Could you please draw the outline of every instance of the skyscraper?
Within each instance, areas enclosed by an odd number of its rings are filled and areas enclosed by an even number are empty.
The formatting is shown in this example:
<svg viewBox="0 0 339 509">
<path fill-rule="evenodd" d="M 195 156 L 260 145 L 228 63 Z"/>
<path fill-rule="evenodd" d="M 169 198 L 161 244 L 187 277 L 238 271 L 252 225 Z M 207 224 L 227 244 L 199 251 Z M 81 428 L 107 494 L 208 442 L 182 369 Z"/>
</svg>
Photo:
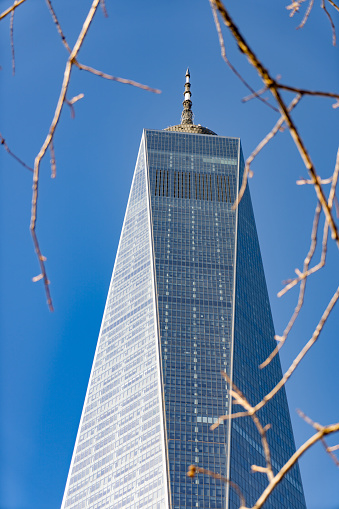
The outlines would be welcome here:
<svg viewBox="0 0 339 509">
<path fill-rule="evenodd" d="M 249 417 L 227 422 L 211 432 L 210 425 L 221 415 L 231 412 L 232 404 L 227 385 L 220 374 L 223 369 L 254 405 L 272 388 L 282 375 L 278 356 L 264 371 L 257 368 L 274 348 L 274 330 L 249 192 L 248 188 L 237 210 L 232 209 L 245 166 L 239 138 L 219 137 L 209 129 L 193 123 L 189 73 L 187 69 L 181 124 L 161 131 L 144 130 L 142 137 L 119 245 L 87 392 L 62 505 L 62 509 L 142 509 L 239 508 L 237 491 L 208 476 L 186 477 L 188 466 L 193 463 L 222 474 L 238 485 L 250 507 L 268 483 L 265 474 L 251 472 L 251 464 L 264 465 L 263 450 L 258 432 Z M 260 413 L 263 424 L 272 424 L 268 434 L 274 472 L 278 470 L 293 453 L 295 449 L 286 396 L 283 389 Z M 275 509 L 301 509 L 306 507 L 298 466 L 294 466 L 264 507 Z"/>
</svg>

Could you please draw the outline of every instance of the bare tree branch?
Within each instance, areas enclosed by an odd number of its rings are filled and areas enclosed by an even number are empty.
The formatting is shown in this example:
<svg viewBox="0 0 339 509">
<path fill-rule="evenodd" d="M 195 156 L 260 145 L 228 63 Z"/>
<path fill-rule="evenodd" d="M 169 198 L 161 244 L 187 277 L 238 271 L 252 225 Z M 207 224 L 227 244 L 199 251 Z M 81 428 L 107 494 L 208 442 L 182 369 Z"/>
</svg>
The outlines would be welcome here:
<svg viewBox="0 0 339 509">
<path fill-rule="evenodd" d="M 273 137 L 278 133 L 282 126 L 284 122 L 284 118 L 282 115 L 273 128 L 259 144 L 252 153 L 247 159 L 245 165 L 242 181 L 242 184 L 240 189 L 236 200 L 233 205 L 233 211 L 237 208 L 243 196 L 247 186 L 248 178 L 252 177 L 253 173 L 250 168 L 250 166 L 254 159 Z M 301 99 L 301 95 L 297 95 L 292 101 L 288 108 L 290 112 L 298 103 Z"/>
<path fill-rule="evenodd" d="M 251 416 L 265 406 L 280 390 L 284 386 L 307 353 L 316 342 L 334 306 L 339 298 L 339 285 L 327 306 L 320 320 L 311 337 L 307 343 L 302 349 L 284 375 L 268 394 L 259 402 L 253 407 L 245 412 L 239 412 L 228 415 L 220 416 L 217 421 L 213 426 L 217 427 L 217 424 L 225 420 L 230 420 L 247 416 Z"/>
<path fill-rule="evenodd" d="M 255 90 L 251 87 L 237 70 L 231 63 L 227 57 L 226 52 L 224 40 L 221 29 L 215 6 L 213 0 L 209 0 L 217 32 L 220 46 L 221 50 L 221 55 L 223 59 L 232 71 L 241 81 L 252 93 L 254 95 L 256 94 Z M 258 99 L 275 111 L 280 111 L 269 103 L 267 99 L 259 96 L 256 96 Z"/>
<path fill-rule="evenodd" d="M 34 167 L 33 182 L 32 204 L 30 228 L 36 253 L 38 258 L 43 277 L 47 301 L 50 310 L 53 311 L 53 307 L 50 293 L 48 280 L 43 256 L 41 252 L 36 234 L 37 209 L 38 195 L 38 190 L 40 166 L 41 161 L 45 154 L 53 138 L 55 130 L 59 121 L 63 105 L 65 101 L 66 94 L 69 84 L 73 62 L 76 57 L 87 34 L 89 28 L 94 16 L 100 0 L 94 0 L 91 6 L 78 38 L 68 60 L 67 61 L 61 90 L 54 115 L 48 134 L 38 154 L 35 159 Z"/>
<path fill-rule="evenodd" d="M 259 471 L 266 474 L 270 482 L 274 476 L 272 466 L 270 449 L 268 443 L 267 439 L 266 432 L 269 428 L 263 427 L 256 413 L 254 408 L 250 404 L 244 395 L 240 390 L 229 377 L 226 372 L 223 371 L 221 374 L 229 385 L 230 387 L 229 393 L 233 397 L 235 404 L 241 405 L 248 413 L 251 417 L 260 435 L 264 453 L 266 463 L 266 467 L 259 467 L 256 465 L 252 465 L 252 471 Z M 212 431 L 219 426 L 220 422 L 219 419 L 216 423 L 211 426 Z"/>
<path fill-rule="evenodd" d="M 305 270 L 296 278 L 291 281 L 289 281 L 285 288 L 278 293 L 278 297 L 282 296 L 304 278 L 312 274 L 324 266 L 326 258 L 327 243 L 328 229 L 328 223 L 326 222 L 324 226 L 323 239 L 323 245 L 321 257 L 320 261 L 316 266 L 309 270 L 305 271 Z M 322 183 L 328 183 L 329 180 L 332 182 L 328 203 L 331 209 L 336 198 L 335 196 L 336 186 L 338 181 L 339 169 L 339 149 L 338 149 L 335 168 L 333 175 L 330 179 L 323 180 Z M 306 182 L 309 183 L 309 181 Z"/>
<path fill-rule="evenodd" d="M 310 339 L 300 352 L 284 375 L 281 379 L 271 391 L 253 408 L 257 411 L 261 408 L 270 400 L 274 397 L 281 388 L 286 383 L 311 347 L 315 344 L 334 306 L 338 300 L 339 296 L 339 285 L 327 306 L 319 322 Z"/>
<path fill-rule="evenodd" d="M 251 509 L 260 509 L 267 500 L 270 495 L 283 478 L 287 473 L 297 462 L 302 455 L 311 447 L 325 436 L 329 435 L 338 431 L 339 431 L 339 423 L 321 427 L 321 429 L 302 445 L 291 457 L 284 465 L 269 484 L 262 494 L 256 502 Z"/>
<path fill-rule="evenodd" d="M 44 281 L 46 296 L 48 305 L 51 311 L 53 311 L 53 307 L 50 294 L 49 285 L 44 262 L 37 238 L 36 233 L 37 210 L 38 196 L 38 190 L 40 166 L 41 161 L 52 141 L 56 127 L 59 121 L 69 83 L 71 73 L 72 65 L 70 60 L 68 60 L 66 66 L 62 88 L 52 122 L 47 136 L 38 154 L 35 159 L 34 167 L 33 182 L 32 204 L 30 229 L 33 239 L 35 249 L 40 265 Z"/>
<path fill-rule="evenodd" d="M 337 467 L 339 467 L 339 461 L 337 457 L 333 454 L 333 451 L 338 450 L 339 446 L 333 446 L 331 447 L 327 445 L 327 443 L 324 438 L 321 438 L 321 441 L 326 451 L 334 462 Z M 297 412 L 301 418 L 302 418 L 316 430 L 320 432 L 323 428 L 323 426 L 318 423 L 315 422 L 309 417 L 300 410 L 298 408 Z"/>
<path fill-rule="evenodd" d="M 332 31 L 332 43 L 334 47 L 336 44 L 336 32 L 334 23 L 330 14 L 327 9 L 325 4 L 325 0 L 321 0 L 321 7 L 325 12 L 330 22 Z"/>
<path fill-rule="evenodd" d="M 331 212 L 328 207 L 326 199 L 321 185 L 318 181 L 318 176 L 310 156 L 288 110 L 288 108 L 282 99 L 278 90 L 279 84 L 271 76 L 268 71 L 263 65 L 240 33 L 238 28 L 233 21 L 221 0 L 210 0 L 215 5 L 223 19 L 224 23 L 228 27 L 240 50 L 247 58 L 249 62 L 257 71 L 263 82 L 271 92 L 277 103 L 281 113 L 289 129 L 292 138 L 309 173 L 312 180 L 317 197 L 320 202 L 331 230 L 333 238 L 339 249 L 339 233 Z"/>
<path fill-rule="evenodd" d="M 101 0 L 93 0 L 93 1 L 79 35 L 66 63 L 63 81 L 60 93 L 54 114 L 48 133 L 42 146 L 38 154 L 35 159 L 34 165 L 33 182 L 32 203 L 30 228 L 36 253 L 38 258 L 44 283 L 48 305 L 51 311 L 53 310 L 45 264 L 45 259 L 41 253 L 36 233 L 38 195 L 40 164 L 42 159 L 46 153 L 47 149 L 51 146 L 56 128 L 60 119 L 63 106 L 67 101 L 66 96 L 70 80 L 73 65 L 98 75 L 104 78 L 125 83 L 157 93 L 161 93 L 159 90 L 150 88 L 145 85 L 121 78 L 116 78 L 78 63 L 76 58 L 87 34 L 99 4 Z M 70 50 L 50 1 L 46 1 L 65 47 Z M 53 148 L 52 149 L 52 176 L 55 175 L 55 160 Z M 80 94 L 76 99 L 80 98 Z"/>
<path fill-rule="evenodd" d="M 275 336 L 275 339 L 279 342 L 275 348 L 265 361 L 260 365 L 261 369 L 267 366 L 277 354 L 284 344 L 290 331 L 294 324 L 299 314 L 301 308 L 304 302 L 305 293 L 307 276 L 306 276 L 301 279 L 301 282 L 298 300 L 294 312 L 287 325 L 282 336 Z M 311 244 L 307 255 L 304 262 L 303 274 L 308 274 L 309 265 L 313 257 L 316 248 L 317 242 L 317 236 L 319 221 L 321 211 L 321 207 L 318 201 L 316 208 L 314 217 L 312 230 L 311 237 Z"/>
<path fill-rule="evenodd" d="M 317 243 L 317 236 L 320 212 L 321 211 L 319 201 L 316 208 L 311 237 L 311 243 L 309 251 L 304 261 L 303 273 L 296 269 L 298 277 L 288 282 L 283 290 L 278 293 L 278 298 L 283 295 L 298 283 L 301 282 L 297 304 L 292 316 L 282 336 L 275 336 L 275 339 L 280 342 L 269 356 L 259 367 L 263 368 L 269 364 L 284 344 L 290 331 L 292 328 L 298 316 L 304 301 L 306 282 L 307 277 L 313 274 L 324 267 L 326 260 L 328 233 L 328 224 L 326 221 L 324 226 L 321 257 L 319 263 L 309 270 L 309 266 L 315 251 Z M 339 149 L 338 149 L 335 168 L 331 179 L 332 183 L 329 195 L 328 204 L 329 208 L 332 209 L 335 195 L 336 186 L 338 181 L 339 169 Z"/>
<path fill-rule="evenodd" d="M 282 467 L 277 474 L 273 476 L 270 460 L 270 451 L 266 437 L 267 425 L 264 429 L 256 416 L 256 407 L 252 407 L 242 393 L 230 379 L 226 373 L 222 372 L 223 376 L 231 388 L 230 393 L 234 399 L 236 404 L 243 406 L 247 411 L 247 415 L 251 416 L 262 438 L 267 467 L 263 467 L 256 465 L 252 465 L 251 469 L 255 472 L 266 473 L 269 479 L 268 485 L 251 509 L 260 509 L 267 500 L 275 488 L 292 467 L 296 464 L 299 458 L 313 445 L 318 441 L 322 442 L 327 452 L 331 457 L 337 466 L 339 466 L 339 461 L 333 453 L 334 450 L 338 450 L 339 446 L 329 447 L 325 441 L 324 437 L 335 432 L 339 431 L 339 423 L 327 426 L 323 426 L 313 421 L 299 410 L 298 413 L 310 424 L 316 429 L 317 433 L 314 435 L 299 448 Z M 194 465 L 190 465 L 187 475 L 194 478 L 195 473 L 200 471 L 225 482 L 229 482 L 229 480 L 220 475 L 213 472 L 200 469 Z M 220 420 L 226 420 L 227 416 L 223 416 L 226 418 L 219 418 L 217 422 L 210 429 L 215 429 L 220 424 Z M 249 509 L 244 507 L 245 501 L 241 500 L 241 509 Z M 257 420 L 253 419 L 254 415 Z"/>
<path fill-rule="evenodd" d="M 333 38 L 333 44 L 334 46 L 336 42 L 336 38 L 335 27 L 333 21 L 329 13 L 326 8 L 325 1 L 321 0 L 321 8 L 324 10 L 330 21 L 332 30 Z M 309 17 L 309 16 L 314 4 L 314 0 L 310 0 L 306 11 L 303 19 L 299 26 L 296 28 L 298 29 L 302 28 L 306 23 Z M 292 5 L 296 5 L 299 7 L 291 13 L 290 16 L 293 16 L 297 10 L 299 10 L 300 5 L 303 0 L 297 0 L 294 2 L 292 2 L 291 6 L 286 7 L 290 10 Z M 333 0 L 327 0 L 333 7 L 339 11 L 339 7 L 335 4 Z"/>
</svg>

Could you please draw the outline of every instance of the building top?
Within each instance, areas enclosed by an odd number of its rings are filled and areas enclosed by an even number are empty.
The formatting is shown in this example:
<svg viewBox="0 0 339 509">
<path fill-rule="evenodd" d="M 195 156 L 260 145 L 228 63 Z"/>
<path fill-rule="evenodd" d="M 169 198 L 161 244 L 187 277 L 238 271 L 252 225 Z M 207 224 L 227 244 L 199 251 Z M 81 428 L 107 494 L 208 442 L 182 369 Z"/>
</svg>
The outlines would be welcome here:
<svg viewBox="0 0 339 509">
<path fill-rule="evenodd" d="M 163 129 L 166 131 L 173 131 L 190 133 L 201 134 L 216 135 L 216 133 L 207 128 L 200 125 L 201 124 L 195 125 L 193 122 L 192 102 L 190 99 L 191 95 L 190 86 L 190 75 L 189 68 L 187 68 L 186 74 L 185 89 L 184 94 L 183 109 L 181 117 L 181 124 L 168 127 L 169 128 Z"/>
</svg>

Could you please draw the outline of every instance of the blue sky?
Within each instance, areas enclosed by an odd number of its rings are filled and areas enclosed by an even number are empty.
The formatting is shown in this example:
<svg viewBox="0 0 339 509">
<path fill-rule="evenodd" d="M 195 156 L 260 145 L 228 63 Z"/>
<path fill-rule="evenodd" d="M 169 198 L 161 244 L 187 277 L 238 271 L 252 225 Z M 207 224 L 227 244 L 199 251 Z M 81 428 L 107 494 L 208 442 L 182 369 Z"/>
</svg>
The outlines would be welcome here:
<svg viewBox="0 0 339 509">
<path fill-rule="evenodd" d="M 194 120 L 224 136 L 241 136 L 245 158 L 276 122 L 278 115 L 257 101 L 241 102 L 247 91 L 222 61 L 210 8 L 207 0 L 166 1 L 107 2 L 108 19 L 98 11 L 78 60 L 113 75 L 130 78 L 163 90 L 160 96 L 74 70 L 68 98 L 84 93 L 84 98 L 75 105 L 75 120 L 66 105 L 55 138 L 57 179 L 50 179 L 49 155 L 42 161 L 37 232 L 47 263 L 55 312 L 48 312 L 41 282 L 32 284 L 31 278 L 40 272 L 29 233 L 31 174 L 1 150 L 1 409 L 1 482 L 0 509 L 50 509 L 60 507 L 118 242 L 140 140 L 143 128 L 161 129 L 180 122 L 185 69 L 190 66 Z M 31 166 L 49 128 L 60 89 L 67 54 L 61 43 L 44 2 L 29 0 L 16 10 L 14 22 L 16 76 L 11 75 L 9 19 L 1 21 L 1 111 L 0 130 L 11 149 Z M 287 131 L 279 134 L 253 164 L 254 175 L 250 187 L 277 334 L 281 334 L 297 301 L 296 289 L 281 300 L 276 297 L 283 280 L 293 277 L 295 267 L 301 267 L 308 248 L 316 197 L 312 187 L 295 185 L 297 178 L 308 176 Z M 331 46 L 331 28 L 324 13 L 316 4 L 304 29 L 295 29 L 302 16 L 289 19 L 286 2 L 238 0 L 226 2 L 231 13 L 259 57 L 274 75 L 281 74 L 283 83 L 323 90 L 339 90 L 338 49 Z M 339 396 L 337 376 L 339 358 L 337 306 L 316 345 L 286 387 L 297 446 L 312 434 L 312 430 L 295 414 L 298 407 L 316 421 L 326 424 L 339 421 Z M 338 143 L 338 109 L 333 109 L 331 100 L 305 98 L 293 114 L 320 175 L 328 177 L 333 170 Z M 309 281 L 305 307 L 280 357 L 285 368 L 308 339 L 338 284 L 338 252 L 330 241 L 327 267 Z M 339 509 L 338 470 L 319 444 L 299 462 L 309 509 Z M 87 0 L 54 0 L 54 6 L 70 45 L 74 44 L 91 2 Z M 226 36 L 227 54 L 256 89 L 262 85 L 230 38 Z M 0 0 L 1 12 L 11 3 Z"/>
</svg>

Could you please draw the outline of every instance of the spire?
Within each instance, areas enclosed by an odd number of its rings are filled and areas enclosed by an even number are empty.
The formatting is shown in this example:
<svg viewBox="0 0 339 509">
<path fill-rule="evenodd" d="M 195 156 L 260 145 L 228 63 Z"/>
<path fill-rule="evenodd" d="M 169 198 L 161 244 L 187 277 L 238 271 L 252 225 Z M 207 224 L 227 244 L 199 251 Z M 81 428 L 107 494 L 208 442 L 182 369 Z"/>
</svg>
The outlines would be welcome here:
<svg viewBox="0 0 339 509">
<path fill-rule="evenodd" d="M 186 124 L 193 125 L 193 113 L 191 109 L 192 105 L 192 103 L 190 99 L 191 95 L 190 88 L 190 75 L 189 68 L 187 68 L 186 74 L 185 89 L 184 94 L 183 109 L 181 117 L 181 124 Z"/>
<path fill-rule="evenodd" d="M 190 83 L 190 75 L 189 68 L 187 68 L 186 75 L 184 97 L 183 105 L 183 109 L 181 117 L 181 124 L 172 126 L 166 128 L 165 131 L 172 131 L 198 134 L 215 135 L 217 134 L 207 128 L 200 125 L 194 125 L 193 120 L 192 103 L 190 99 L 191 98 Z"/>
</svg>

